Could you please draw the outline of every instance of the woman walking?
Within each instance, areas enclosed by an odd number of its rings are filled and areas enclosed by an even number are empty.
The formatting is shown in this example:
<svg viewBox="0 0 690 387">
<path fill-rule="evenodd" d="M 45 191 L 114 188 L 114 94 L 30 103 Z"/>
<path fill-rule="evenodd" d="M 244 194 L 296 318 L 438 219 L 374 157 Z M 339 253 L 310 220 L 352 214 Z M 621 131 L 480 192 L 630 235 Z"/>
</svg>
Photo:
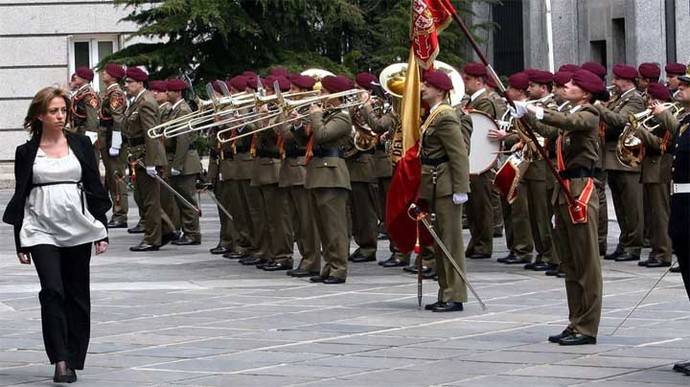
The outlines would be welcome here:
<svg viewBox="0 0 690 387">
<path fill-rule="evenodd" d="M 97 255 L 105 252 L 108 246 L 106 212 L 111 208 L 111 202 L 101 182 L 93 148 L 88 137 L 66 132 L 65 127 L 69 120 L 71 104 L 66 92 L 56 87 L 48 87 L 39 91 L 32 100 L 24 124 L 32 137 L 29 141 L 17 147 L 15 157 L 15 191 L 4 213 L 3 221 L 13 225 L 16 249 L 20 263 L 29 265 L 33 259 L 42 287 L 39 295 L 44 343 L 51 364 L 55 364 L 54 382 L 69 383 L 78 380 L 75 371 L 83 369 L 90 333 L 90 300 L 89 267 L 92 242 Z"/>
</svg>

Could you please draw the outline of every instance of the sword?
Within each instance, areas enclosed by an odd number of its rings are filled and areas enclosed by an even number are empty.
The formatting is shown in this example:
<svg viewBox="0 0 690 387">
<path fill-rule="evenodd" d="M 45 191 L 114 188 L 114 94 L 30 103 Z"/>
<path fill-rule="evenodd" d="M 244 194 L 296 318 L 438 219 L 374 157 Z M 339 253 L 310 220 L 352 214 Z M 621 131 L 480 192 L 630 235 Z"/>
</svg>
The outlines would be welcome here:
<svg viewBox="0 0 690 387">
<path fill-rule="evenodd" d="M 649 290 L 645 294 L 636 304 L 614 330 L 609 334 L 612 336 L 620 329 L 627 320 L 645 300 L 658 285 L 665 277 L 670 271 L 674 264 L 668 267 L 665 271 Z"/>
<path fill-rule="evenodd" d="M 167 183 L 163 178 L 157 174 L 152 177 L 155 179 L 162 185 L 172 193 L 185 205 L 196 212 L 201 217 L 201 210 L 195 206 L 191 203 L 183 196 Z M 140 166 L 145 169 L 146 167 L 144 163 L 140 159 L 135 162 Z"/>
<path fill-rule="evenodd" d="M 208 185 L 204 185 L 203 188 L 198 191 L 199 192 L 202 190 L 206 192 L 212 200 L 225 215 L 232 221 L 234 221 L 234 218 L 226 208 L 220 202 L 212 191 Z"/>
<path fill-rule="evenodd" d="M 410 215 L 415 215 L 415 219 L 419 219 L 423 224 L 439 247 L 445 257 L 450 263 L 456 272 L 463 280 L 468 288 L 477 300 L 483 310 L 488 310 L 484 302 L 479 296 L 463 271 L 452 258 L 452 256 L 450 252 L 436 232 L 428 218 L 429 214 L 421 211 L 416 204 L 412 203 L 409 208 Z"/>
</svg>

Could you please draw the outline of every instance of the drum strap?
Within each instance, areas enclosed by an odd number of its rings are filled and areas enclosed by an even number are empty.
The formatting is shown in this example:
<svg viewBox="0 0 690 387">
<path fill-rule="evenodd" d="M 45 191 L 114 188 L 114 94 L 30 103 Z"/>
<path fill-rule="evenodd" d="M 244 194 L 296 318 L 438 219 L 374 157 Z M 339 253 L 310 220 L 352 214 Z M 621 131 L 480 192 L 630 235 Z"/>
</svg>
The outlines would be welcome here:
<svg viewBox="0 0 690 387">
<path fill-rule="evenodd" d="M 594 190 L 594 183 L 593 178 L 588 177 L 585 186 L 579 196 L 575 200 L 575 206 L 568 206 L 569 214 L 573 224 L 583 224 L 588 222 L 588 215 L 587 208 L 591 195 Z M 563 137 L 562 135 L 557 138 L 556 145 L 557 167 L 559 173 L 565 170 L 565 165 L 562 152 L 562 145 Z M 570 179 L 563 179 L 564 183 L 569 192 L 570 190 Z"/>
</svg>

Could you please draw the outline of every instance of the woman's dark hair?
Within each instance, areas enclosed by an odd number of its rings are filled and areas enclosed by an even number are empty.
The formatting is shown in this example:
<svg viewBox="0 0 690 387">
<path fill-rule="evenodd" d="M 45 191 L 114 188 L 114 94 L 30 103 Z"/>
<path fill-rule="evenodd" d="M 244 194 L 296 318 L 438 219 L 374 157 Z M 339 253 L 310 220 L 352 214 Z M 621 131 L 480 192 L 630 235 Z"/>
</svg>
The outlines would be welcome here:
<svg viewBox="0 0 690 387">
<path fill-rule="evenodd" d="M 26 116 L 24 120 L 24 128 L 30 133 L 32 137 L 41 135 L 42 131 L 42 123 L 39 119 L 40 115 L 47 113 L 50 102 L 55 98 L 63 98 L 67 109 L 67 113 L 66 122 L 70 122 L 71 118 L 71 99 L 65 90 L 55 86 L 51 86 L 39 90 L 32 100 Z"/>
</svg>

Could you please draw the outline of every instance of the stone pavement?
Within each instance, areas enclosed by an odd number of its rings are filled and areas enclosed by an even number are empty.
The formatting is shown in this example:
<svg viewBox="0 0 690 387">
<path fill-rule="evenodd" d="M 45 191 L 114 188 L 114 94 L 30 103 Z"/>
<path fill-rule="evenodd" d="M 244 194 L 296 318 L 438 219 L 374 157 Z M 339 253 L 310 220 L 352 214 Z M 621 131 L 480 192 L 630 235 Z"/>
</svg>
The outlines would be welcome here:
<svg viewBox="0 0 690 387">
<path fill-rule="evenodd" d="M 168 246 L 155 253 L 133 254 L 126 249 L 140 240 L 122 230 L 112 231 L 110 252 L 92 259 L 92 338 L 85 371 L 78 373 L 81 386 L 280 386 L 287 385 L 310 386 L 552 386 L 591 385 L 636 387 L 690 385 L 690 378 L 671 371 L 672 363 L 690 358 L 690 307 L 678 274 L 669 274 L 615 337 L 609 334 L 664 270 L 639 268 L 635 263 L 604 263 L 604 311 L 598 346 L 564 347 L 548 343 L 545 336 L 560 332 L 566 324 L 567 312 L 563 280 L 496 263 L 495 259 L 467 262 L 469 276 L 489 307 L 484 313 L 473 298 L 462 313 L 441 314 L 417 310 L 415 277 L 371 263 L 351 264 L 347 284 L 330 286 L 287 277 L 284 273 L 266 273 L 207 253 L 217 242 L 217 213 L 205 197 L 202 222 L 204 245 L 183 247 Z M 38 280 L 33 267 L 20 265 L 14 256 L 11 229 L 1 225 L 0 279 L 0 385 L 51 385 L 52 370 L 43 351 L 38 298 Z M 435 302 L 436 284 L 424 282 L 424 303 Z M 506 255 L 504 239 L 496 239 L 494 258 Z M 380 243 L 378 259 L 387 259 L 387 242 Z M 609 248 L 615 247 L 616 223 L 611 225 Z M 0 190 L 0 203 L 6 204 L 10 193 Z"/>
</svg>

